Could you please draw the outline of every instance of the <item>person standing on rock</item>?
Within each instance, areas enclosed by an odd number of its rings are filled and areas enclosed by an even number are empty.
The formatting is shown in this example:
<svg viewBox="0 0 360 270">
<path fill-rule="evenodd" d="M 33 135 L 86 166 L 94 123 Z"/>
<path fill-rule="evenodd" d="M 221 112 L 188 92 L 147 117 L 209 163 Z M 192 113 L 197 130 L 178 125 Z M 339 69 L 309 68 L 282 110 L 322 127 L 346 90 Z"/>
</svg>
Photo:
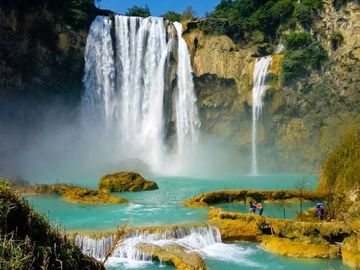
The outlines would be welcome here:
<svg viewBox="0 0 360 270">
<path fill-rule="evenodd" d="M 256 207 L 254 203 L 253 202 L 249 202 L 249 213 L 253 213 L 253 215 L 256 211 Z"/>
<path fill-rule="evenodd" d="M 259 215 L 262 215 L 263 211 L 263 204 L 260 202 L 259 201 L 256 207 L 259 211 Z"/>
</svg>

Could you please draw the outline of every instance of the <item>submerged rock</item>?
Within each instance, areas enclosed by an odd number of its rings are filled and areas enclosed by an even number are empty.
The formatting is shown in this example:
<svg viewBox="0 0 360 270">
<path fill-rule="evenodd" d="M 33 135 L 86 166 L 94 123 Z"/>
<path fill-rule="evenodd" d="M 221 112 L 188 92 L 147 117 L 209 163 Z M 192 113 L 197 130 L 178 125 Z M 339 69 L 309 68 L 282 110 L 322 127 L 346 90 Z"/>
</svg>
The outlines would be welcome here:
<svg viewBox="0 0 360 270">
<path fill-rule="evenodd" d="M 151 254 L 152 257 L 164 262 L 173 264 L 177 269 L 182 270 L 203 270 L 207 268 L 204 261 L 201 257 L 197 252 L 189 252 L 183 247 L 179 245 L 175 244 L 168 245 L 164 246 L 160 246 L 152 244 L 140 244 L 136 247 L 141 251 L 147 254 Z"/>
<path fill-rule="evenodd" d="M 93 190 L 81 187 L 67 184 L 57 184 L 47 185 L 44 184 L 40 185 L 36 185 L 31 187 L 24 191 L 25 193 L 46 194 L 54 194 L 62 196 L 66 200 L 72 203 L 89 204 L 110 204 L 127 203 L 128 201 L 122 198 L 116 197 L 104 192 Z"/>
<path fill-rule="evenodd" d="M 128 191 L 132 192 L 150 190 L 159 189 L 156 183 L 152 181 L 149 181 L 143 178 L 140 174 L 132 172 L 117 172 L 119 173 L 109 174 L 102 177 L 99 182 L 99 190 L 109 192 L 123 192 Z"/>
</svg>

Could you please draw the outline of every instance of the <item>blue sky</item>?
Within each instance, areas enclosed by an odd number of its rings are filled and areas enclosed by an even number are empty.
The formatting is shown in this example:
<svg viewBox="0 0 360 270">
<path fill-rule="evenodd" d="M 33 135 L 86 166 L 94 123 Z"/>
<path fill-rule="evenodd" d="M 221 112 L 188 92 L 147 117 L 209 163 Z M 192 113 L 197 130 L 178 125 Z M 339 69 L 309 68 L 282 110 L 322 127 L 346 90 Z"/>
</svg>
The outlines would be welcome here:
<svg viewBox="0 0 360 270">
<path fill-rule="evenodd" d="M 102 0 L 98 6 L 104 9 L 109 9 L 119 13 L 125 13 L 129 7 L 131 7 L 135 5 L 142 6 L 148 5 L 150 9 L 153 16 L 159 16 L 163 14 L 169 10 L 175 11 L 181 13 L 187 6 L 192 6 L 196 12 L 198 16 L 204 16 L 206 12 L 210 12 L 214 10 L 214 7 L 222 0 Z"/>
</svg>

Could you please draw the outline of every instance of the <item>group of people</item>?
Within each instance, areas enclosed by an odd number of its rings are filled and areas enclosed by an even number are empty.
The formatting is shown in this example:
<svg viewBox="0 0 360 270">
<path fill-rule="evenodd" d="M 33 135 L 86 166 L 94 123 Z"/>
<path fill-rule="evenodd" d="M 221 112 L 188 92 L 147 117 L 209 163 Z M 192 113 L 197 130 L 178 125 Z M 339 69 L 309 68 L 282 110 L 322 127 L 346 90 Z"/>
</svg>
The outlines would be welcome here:
<svg viewBox="0 0 360 270">
<path fill-rule="evenodd" d="M 248 203 L 250 204 L 249 213 L 253 213 L 255 214 L 257 209 L 258 211 L 259 209 L 259 215 L 262 215 L 263 211 L 263 204 L 260 202 L 259 202 L 256 204 L 252 202 Z"/>
</svg>

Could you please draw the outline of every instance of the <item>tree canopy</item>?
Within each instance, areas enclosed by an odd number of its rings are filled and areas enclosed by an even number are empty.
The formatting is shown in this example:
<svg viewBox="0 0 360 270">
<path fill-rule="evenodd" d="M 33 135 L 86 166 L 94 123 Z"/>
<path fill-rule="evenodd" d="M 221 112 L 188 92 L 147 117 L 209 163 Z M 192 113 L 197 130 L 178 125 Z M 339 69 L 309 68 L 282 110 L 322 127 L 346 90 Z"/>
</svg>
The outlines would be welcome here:
<svg viewBox="0 0 360 270">
<path fill-rule="evenodd" d="M 127 16 L 147 17 L 151 16 L 151 13 L 149 8 L 146 4 L 145 7 L 136 6 L 136 5 L 128 9 L 128 11 L 126 13 Z"/>
</svg>

